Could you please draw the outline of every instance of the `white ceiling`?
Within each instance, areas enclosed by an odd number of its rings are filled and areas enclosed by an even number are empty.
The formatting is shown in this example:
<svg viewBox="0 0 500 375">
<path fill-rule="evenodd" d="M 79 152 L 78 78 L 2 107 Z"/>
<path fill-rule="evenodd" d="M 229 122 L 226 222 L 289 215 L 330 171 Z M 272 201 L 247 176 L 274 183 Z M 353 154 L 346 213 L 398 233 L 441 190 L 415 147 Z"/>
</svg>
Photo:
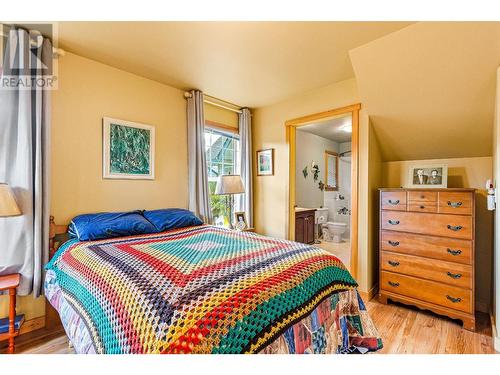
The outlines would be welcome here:
<svg viewBox="0 0 500 375">
<path fill-rule="evenodd" d="M 488 156 L 492 155 L 492 132 L 493 128 L 496 72 L 500 64 L 500 22 L 425 22 L 418 23 L 353 50 L 350 54 L 363 107 L 369 115 L 380 143 L 383 159 L 387 161 Z"/>
<path fill-rule="evenodd" d="M 348 54 L 350 50 L 412 24 L 407 22 L 59 22 L 59 46 L 73 53 L 182 89 L 198 88 L 208 94 L 243 106 L 256 107 L 268 105 L 300 93 L 354 76 Z"/>
<path fill-rule="evenodd" d="M 306 125 L 298 127 L 296 131 L 301 131 L 313 134 L 339 143 L 351 141 L 352 133 L 343 130 L 344 127 L 352 126 L 352 117 L 350 114 L 346 116 L 345 115 L 332 118 L 321 121 L 316 122 Z"/>
</svg>

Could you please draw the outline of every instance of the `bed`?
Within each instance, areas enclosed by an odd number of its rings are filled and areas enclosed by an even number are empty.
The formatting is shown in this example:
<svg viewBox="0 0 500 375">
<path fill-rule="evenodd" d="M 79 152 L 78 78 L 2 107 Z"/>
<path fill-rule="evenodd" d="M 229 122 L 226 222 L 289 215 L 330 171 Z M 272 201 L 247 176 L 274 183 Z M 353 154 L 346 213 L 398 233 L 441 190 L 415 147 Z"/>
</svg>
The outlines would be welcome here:
<svg viewBox="0 0 500 375">
<path fill-rule="evenodd" d="M 89 241 L 69 240 L 62 244 L 46 266 L 45 297 L 57 311 L 69 339 L 77 353 L 127 354 L 132 353 L 205 353 L 224 354 L 247 353 L 277 354 L 328 353 L 363 353 L 380 349 L 382 341 L 356 288 L 357 284 L 339 259 L 320 249 L 309 245 L 266 237 L 253 233 L 236 231 L 208 225 L 196 225 L 155 233 Z"/>
</svg>

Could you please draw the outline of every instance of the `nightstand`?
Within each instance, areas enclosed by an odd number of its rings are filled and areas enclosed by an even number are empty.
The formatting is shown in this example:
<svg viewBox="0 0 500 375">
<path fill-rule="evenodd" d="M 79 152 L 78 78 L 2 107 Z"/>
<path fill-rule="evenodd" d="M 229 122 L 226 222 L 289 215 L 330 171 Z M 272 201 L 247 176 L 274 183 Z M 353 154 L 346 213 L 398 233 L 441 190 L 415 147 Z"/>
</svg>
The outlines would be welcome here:
<svg viewBox="0 0 500 375">
<path fill-rule="evenodd" d="M 10 304 L 9 307 L 9 331 L 4 333 L 0 333 L 0 341 L 9 340 L 8 354 L 13 354 L 15 349 L 15 345 L 14 341 L 15 337 L 19 335 L 19 331 L 21 326 L 23 322 L 22 321 L 17 329 L 15 329 L 16 303 L 16 289 L 19 285 L 20 281 L 20 274 L 11 274 L 7 275 L 0 275 L 0 291 L 7 290 L 9 291 Z"/>
</svg>

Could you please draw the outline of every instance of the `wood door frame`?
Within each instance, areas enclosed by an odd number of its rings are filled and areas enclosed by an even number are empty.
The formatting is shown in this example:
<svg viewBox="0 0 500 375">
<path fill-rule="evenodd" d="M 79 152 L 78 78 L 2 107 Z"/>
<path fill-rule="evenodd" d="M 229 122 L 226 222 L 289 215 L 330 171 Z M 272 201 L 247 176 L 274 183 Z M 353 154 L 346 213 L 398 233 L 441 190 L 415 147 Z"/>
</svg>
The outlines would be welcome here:
<svg viewBox="0 0 500 375">
<path fill-rule="evenodd" d="M 289 120 L 285 122 L 286 134 L 286 140 L 289 157 L 289 174 L 288 203 L 286 216 L 286 220 L 288 239 L 293 240 L 295 236 L 294 226 L 291 224 L 295 221 L 296 183 L 296 129 L 309 123 L 330 117 L 345 114 L 351 114 L 352 118 L 351 159 L 351 253 L 349 269 L 353 277 L 357 279 L 358 273 L 358 212 L 359 152 L 359 114 L 361 107 L 361 103 L 355 104 Z"/>
</svg>

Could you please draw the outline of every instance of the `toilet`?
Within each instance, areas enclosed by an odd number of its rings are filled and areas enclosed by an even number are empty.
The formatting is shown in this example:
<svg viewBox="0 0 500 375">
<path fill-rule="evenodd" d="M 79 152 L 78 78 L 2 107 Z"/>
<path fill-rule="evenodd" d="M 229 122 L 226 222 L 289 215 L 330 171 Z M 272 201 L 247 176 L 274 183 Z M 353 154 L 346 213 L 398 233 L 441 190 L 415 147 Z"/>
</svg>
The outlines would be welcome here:
<svg viewBox="0 0 500 375">
<path fill-rule="evenodd" d="M 328 222 L 325 224 L 323 224 L 323 240 L 330 242 L 340 243 L 342 240 L 341 236 L 345 233 L 347 228 L 347 224 L 346 223 L 336 222 Z"/>
<path fill-rule="evenodd" d="M 347 228 L 347 224 L 340 222 L 328 222 L 328 208 L 321 208 L 317 208 L 315 214 L 315 222 L 321 229 L 324 241 L 330 242 L 334 242 L 338 243 L 342 242 L 341 236 L 346 232 Z"/>
</svg>

